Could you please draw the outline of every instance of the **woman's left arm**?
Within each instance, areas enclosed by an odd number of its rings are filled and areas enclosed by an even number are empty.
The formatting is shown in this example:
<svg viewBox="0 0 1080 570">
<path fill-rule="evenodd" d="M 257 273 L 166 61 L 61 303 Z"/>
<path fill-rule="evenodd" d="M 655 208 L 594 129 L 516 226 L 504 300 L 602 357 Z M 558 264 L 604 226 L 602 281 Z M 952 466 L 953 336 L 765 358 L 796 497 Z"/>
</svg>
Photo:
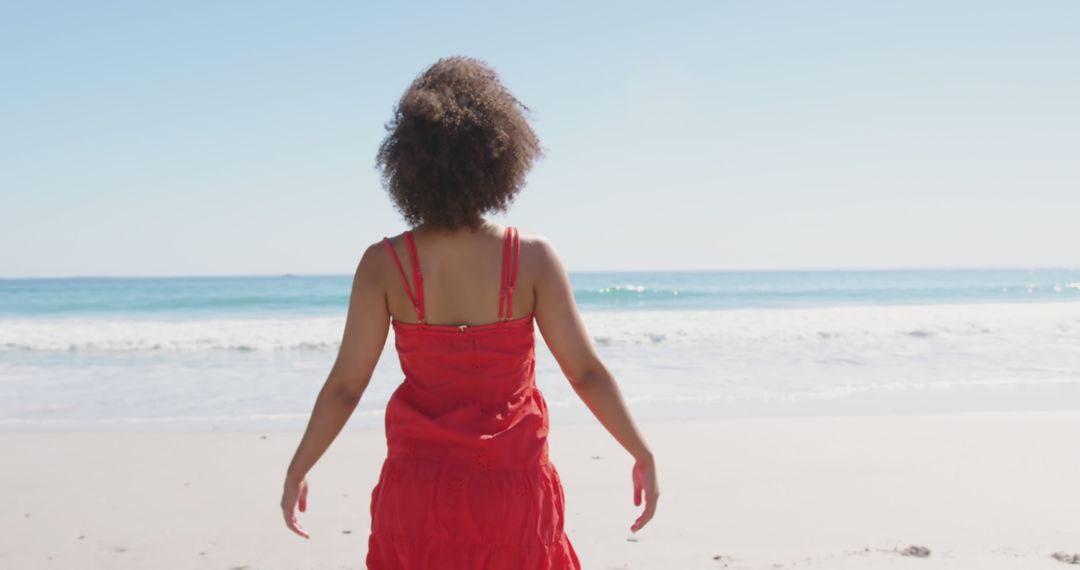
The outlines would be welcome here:
<svg viewBox="0 0 1080 570">
<path fill-rule="evenodd" d="M 296 510 L 306 511 L 308 485 L 306 475 L 338 435 L 359 403 L 384 348 L 388 334 L 390 316 L 379 272 L 382 243 L 368 246 L 358 265 L 353 281 L 341 344 L 337 357 L 325 383 L 317 396 L 309 422 L 287 471 L 281 505 L 287 526 L 302 537 L 309 538 L 309 534 L 297 523 Z"/>
</svg>

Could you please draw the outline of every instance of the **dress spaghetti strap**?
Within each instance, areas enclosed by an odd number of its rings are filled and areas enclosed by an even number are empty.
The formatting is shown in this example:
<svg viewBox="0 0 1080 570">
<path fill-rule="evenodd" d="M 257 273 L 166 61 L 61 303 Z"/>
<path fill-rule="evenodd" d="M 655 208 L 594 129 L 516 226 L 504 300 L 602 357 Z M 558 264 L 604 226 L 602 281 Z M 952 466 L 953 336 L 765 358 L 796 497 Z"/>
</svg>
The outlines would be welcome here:
<svg viewBox="0 0 1080 570">
<path fill-rule="evenodd" d="M 418 320 L 421 325 L 426 323 L 424 316 L 424 303 L 422 273 L 419 264 L 418 254 L 411 231 L 407 230 L 404 233 L 409 253 L 410 263 L 413 273 L 413 282 L 416 288 L 416 295 L 410 288 L 401 261 L 392 247 L 388 238 L 384 236 L 383 241 L 389 251 L 401 277 L 405 291 L 414 307 Z"/>
<path fill-rule="evenodd" d="M 518 232 L 515 227 L 508 226 L 504 233 L 504 240 L 498 315 L 499 313 L 499 324 L 512 318 L 512 294 L 517 275 L 518 261 L 520 253 L 520 244 Z M 505 317 L 503 309 L 505 299 L 506 308 Z"/>
</svg>

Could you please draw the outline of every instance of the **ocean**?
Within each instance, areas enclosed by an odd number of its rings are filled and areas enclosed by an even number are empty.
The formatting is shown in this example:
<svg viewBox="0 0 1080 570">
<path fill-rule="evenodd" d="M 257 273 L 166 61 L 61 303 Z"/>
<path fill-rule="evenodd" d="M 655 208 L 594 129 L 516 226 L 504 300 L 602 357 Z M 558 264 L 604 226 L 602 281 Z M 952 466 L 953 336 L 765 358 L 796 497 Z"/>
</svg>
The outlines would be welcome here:
<svg viewBox="0 0 1080 570">
<path fill-rule="evenodd" d="M 594 343 L 638 419 L 722 418 L 803 415 L 893 414 L 960 411 L 1080 409 L 1080 269 L 1017 269 L 1007 270 L 783 271 L 739 272 L 572 272 L 574 295 Z M 0 279 L 0 431 L 125 430 L 173 431 L 302 429 L 338 349 L 351 276 L 280 276 L 248 277 Z M 557 422 L 593 421 L 559 370 L 537 329 L 537 380 Z M 390 332 L 383 356 L 348 427 L 378 426 L 388 397 L 402 380 Z"/>
</svg>

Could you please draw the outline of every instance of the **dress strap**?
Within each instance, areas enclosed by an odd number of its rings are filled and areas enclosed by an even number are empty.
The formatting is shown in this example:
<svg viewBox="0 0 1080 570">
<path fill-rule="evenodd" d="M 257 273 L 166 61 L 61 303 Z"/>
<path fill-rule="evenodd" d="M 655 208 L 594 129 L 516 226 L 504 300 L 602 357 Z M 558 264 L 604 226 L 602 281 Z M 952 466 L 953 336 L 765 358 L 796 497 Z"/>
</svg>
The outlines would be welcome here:
<svg viewBox="0 0 1080 570">
<path fill-rule="evenodd" d="M 413 235 L 411 230 L 406 230 L 405 233 L 406 242 L 409 249 L 410 261 L 413 271 L 413 282 L 415 283 L 416 307 L 419 320 L 422 324 L 426 322 L 425 317 L 425 309 L 423 281 L 419 258 Z"/>
<path fill-rule="evenodd" d="M 520 242 L 517 228 L 508 226 L 504 234 L 504 239 L 501 278 L 499 304 L 499 323 L 512 318 L 512 294 L 516 280 L 520 250 Z M 506 309 L 504 317 L 504 297 Z"/>
<path fill-rule="evenodd" d="M 415 296 L 412 290 L 411 290 L 401 262 L 386 236 L 383 240 L 399 272 L 405 291 L 414 307 L 417 317 L 422 325 L 424 322 L 424 313 L 422 275 L 420 270 L 418 257 L 415 245 L 411 231 L 405 230 L 405 236 L 410 259 L 410 263 L 413 273 L 413 282 L 417 292 Z"/>
</svg>

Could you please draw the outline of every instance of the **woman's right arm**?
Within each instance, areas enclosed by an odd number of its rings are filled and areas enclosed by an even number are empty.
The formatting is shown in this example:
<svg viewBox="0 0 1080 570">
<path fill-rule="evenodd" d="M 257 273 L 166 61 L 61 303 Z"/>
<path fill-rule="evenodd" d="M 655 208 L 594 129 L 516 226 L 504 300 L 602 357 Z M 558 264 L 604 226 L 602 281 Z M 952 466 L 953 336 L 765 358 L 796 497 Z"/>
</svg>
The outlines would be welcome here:
<svg viewBox="0 0 1080 570">
<path fill-rule="evenodd" d="M 534 285 L 536 322 L 545 341 L 574 390 L 602 425 L 635 459 L 632 475 L 635 505 L 641 506 L 642 494 L 645 500 L 645 510 L 630 528 L 635 532 L 641 528 L 653 517 L 659 492 L 653 454 L 633 421 L 615 379 L 599 358 L 578 311 L 567 272 L 552 245 L 542 236 L 533 237 L 539 251 L 537 277 Z"/>
</svg>

